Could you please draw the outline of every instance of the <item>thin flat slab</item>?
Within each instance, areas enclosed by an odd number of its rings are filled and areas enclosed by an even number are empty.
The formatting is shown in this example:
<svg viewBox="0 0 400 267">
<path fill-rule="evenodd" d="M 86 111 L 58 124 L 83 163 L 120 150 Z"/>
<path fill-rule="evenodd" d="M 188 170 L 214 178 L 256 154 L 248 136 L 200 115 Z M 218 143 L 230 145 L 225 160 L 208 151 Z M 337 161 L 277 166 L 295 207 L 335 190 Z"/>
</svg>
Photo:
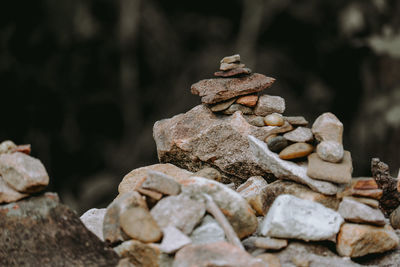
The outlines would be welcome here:
<svg viewBox="0 0 400 267">
<path fill-rule="evenodd" d="M 218 71 L 214 73 L 214 76 L 219 77 L 231 77 L 241 75 L 246 75 L 251 74 L 251 69 L 247 68 L 236 68 L 226 71 Z"/>
<path fill-rule="evenodd" d="M 269 87 L 274 83 L 275 79 L 273 78 L 262 75 L 262 74 L 255 73 L 245 77 L 236 78 L 216 79 L 208 79 L 202 80 L 196 83 L 191 86 L 191 90 L 192 94 L 199 95 L 201 98 L 202 103 L 208 104 L 212 104 L 226 100 L 237 96 L 251 94 L 249 93 L 259 92 Z"/>
</svg>

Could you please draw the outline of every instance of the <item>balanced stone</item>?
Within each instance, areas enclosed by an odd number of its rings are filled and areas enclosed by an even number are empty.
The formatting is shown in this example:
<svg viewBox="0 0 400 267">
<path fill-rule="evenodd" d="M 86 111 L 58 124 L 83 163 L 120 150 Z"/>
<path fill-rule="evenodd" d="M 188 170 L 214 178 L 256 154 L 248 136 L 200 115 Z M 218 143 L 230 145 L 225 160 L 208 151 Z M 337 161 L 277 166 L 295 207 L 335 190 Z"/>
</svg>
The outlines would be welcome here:
<svg viewBox="0 0 400 267">
<path fill-rule="evenodd" d="M 359 223 L 368 223 L 377 225 L 381 226 L 385 225 L 385 218 L 382 212 L 378 209 L 374 209 L 366 205 L 359 202 L 345 197 L 340 204 L 338 211 L 341 216 L 347 221 Z"/>
<path fill-rule="evenodd" d="M 368 254 L 385 252 L 394 248 L 399 245 L 399 239 L 393 229 L 387 225 L 384 227 L 379 227 L 368 225 L 345 223 L 341 228 L 337 238 L 336 249 L 339 255 L 346 257 L 360 257 Z"/>
<path fill-rule="evenodd" d="M 294 159 L 305 157 L 309 155 L 314 150 L 313 146 L 307 143 L 295 143 L 291 145 L 282 150 L 279 154 L 280 158 L 285 160 Z"/>
<path fill-rule="evenodd" d="M 161 172 L 149 170 L 148 175 L 145 181 L 143 182 L 142 187 L 146 189 L 154 190 L 163 194 L 170 195 L 176 195 L 180 193 L 181 189 L 181 185 L 177 182 L 171 177 Z"/>
<path fill-rule="evenodd" d="M 226 101 L 220 102 L 210 107 L 211 111 L 215 112 L 219 112 L 228 109 L 236 100 L 236 98 L 234 98 Z"/>
<path fill-rule="evenodd" d="M 176 228 L 172 226 L 167 227 L 163 229 L 163 234 L 164 236 L 162 242 L 160 246 L 160 250 L 163 252 L 170 254 L 175 252 L 182 248 L 182 247 L 191 243 L 191 239 Z"/>
<path fill-rule="evenodd" d="M 243 96 L 238 98 L 236 101 L 236 103 L 246 106 L 251 107 L 255 107 L 257 103 L 258 99 L 258 96 L 256 95 L 246 95 L 248 96 Z"/>
<path fill-rule="evenodd" d="M 288 241 L 285 239 L 281 239 L 266 237 L 255 237 L 253 236 L 243 240 L 243 245 L 247 248 L 251 248 L 249 249 L 256 248 L 260 248 L 270 250 L 278 250 L 288 246 Z"/>
<path fill-rule="evenodd" d="M 240 60 L 240 56 L 239 54 L 235 54 L 235 55 L 225 57 L 219 62 L 222 63 L 231 63 L 240 62 L 241 58 Z"/>
<path fill-rule="evenodd" d="M 220 66 L 220 70 L 222 71 L 226 71 L 238 68 L 244 68 L 245 66 L 245 64 L 235 63 L 221 63 Z"/>
<path fill-rule="evenodd" d="M 320 204 L 309 200 L 301 199 L 291 195 L 281 195 L 275 199 L 275 200 L 261 224 L 260 227 L 260 232 L 262 235 L 280 238 L 292 238 L 306 240 L 304 241 L 328 240 L 337 234 L 344 219 L 338 213 L 331 209 L 327 208 Z"/>
<path fill-rule="evenodd" d="M 279 96 L 261 95 L 254 110 L 255 115 L 264 116 L 274 113 L 278 113 L 282 114 L 285 110 L 285 100 L 281 97 Z"/>
<path fill-rule="evenodd" d="M 283 137 L 292 142 L 309 142 L 313 140 L 313 135 L 310 129 L 308 128 L 302 127 L 298 127 L 294 130 L 284 134 Z"/>
<path fill-rule="evenodd" d="M 237 192 L 248 202 L 255 211 L 256 215 L 263 216 L 265 215 L 265 211 L 267 207 L 265 205 L 265 201 L 266 197 L 265 190 L 268 184 L 262 176 L 258 176 L 251 177 L 244 183 L 237 188 Z"/>
<path fill-rule="evenodd" d="M 308 121 L 302 116 L 285 116 L 284 119 L 289 123 L 294 126 L 306 126 L 308 125 Z"/>
<path fill-rule="evenodd" d="M 352 161 L 350 152 L 346 151 L 345 150 L 344 155 L 342 162 L 338 163 L 333 163 L 325 161 L 319 158 L 316 152 L 308 156 L 308 166 L 307 175 L 312 178 L 320 180 L 328 181 L 341 184 L 346 184 L 351 181 L 353 168 L 352 165 Z"/>
<path fill-rule="evenodd" d="M 261 74 L 254 73 L 248 76 L 236 78 L 214 79 L 210 79 L 202 80 L 196 83 L 191 86 L 191 92 L 196 95 L 199 95 L 202 99 L 201 98 L 202 103 L 208 104 L 212 104 L 220 102 L 238 96 L 245 95 L 261 91 L 269 87 L 274 83 L 275 79 L 273 78 L 267 77 Z"/>
<path fill-rule="evenodd" d="M 239 67 L 237 68 L 232 69 L 225 71 L 218 71 L 214 73 L 214 76 L 219 77 L 232 77 L 237 76 L 248 75 L 252 73 L 251 69 L 244 67 L 243 68 Z"/>
<path fill-rule="evenodd" d="M 277 113 L 273 113 L 264 117 L 264 119 L 265 125 L 270 126 L 281 126 L 283 125 L 285 121 L 284 122 L 283 116 Z"/>
<path fill-rule="evenodd" d="M 343 125 L 335 115 L 329 112 L 328 112 L 319 116 L 315 121 L 312 127 L 312 131 L 315 137 L 318 141 L 334 141 L 339 143 L 342 144 L 343 126 Z"/>
<path fill-rule="evenodd" d="M 267 141 L 268 148 L 273 152 L 278 153 L 288 146 L 289 144 L 289 143 L 286 138 L 285 138 L 282 136 L 274 136 L 276 137 L 269 138 L 267 137 L 268 140 Z"/>
<path fill-rule="evenodd" d="M 344 153 L 343 145 L 337 142 L 333 141 L 323 141 L 317 145 L 316 151 L 318 155 L 322 160 L 334 163 L 338 163 L 339 162 L 343 159 Z"/>
<path fill-rule="evenodd" d="M 240 111 L 243 114 L 248 114 L 246 115 L 253 114 L 253 110 L 249 107 L 243 105 L 237 104 L 232 104 L 229 108 L 223 111 L 223 114 L 230 115 L 236 112 L 236 111 Z"/>
<path fill-rule="evenodd" d="M 32 193 L 40 191 L 48 185 L 49 181 L 49 177 L 44 166 L 43 165 L 40 160 L 34 158 L 23 153 L 16 152 L 11 154 L 0 154 L 0 174 L 5 182 L 11 187 L 20 192 L 28 193 Z"/>
</svg>

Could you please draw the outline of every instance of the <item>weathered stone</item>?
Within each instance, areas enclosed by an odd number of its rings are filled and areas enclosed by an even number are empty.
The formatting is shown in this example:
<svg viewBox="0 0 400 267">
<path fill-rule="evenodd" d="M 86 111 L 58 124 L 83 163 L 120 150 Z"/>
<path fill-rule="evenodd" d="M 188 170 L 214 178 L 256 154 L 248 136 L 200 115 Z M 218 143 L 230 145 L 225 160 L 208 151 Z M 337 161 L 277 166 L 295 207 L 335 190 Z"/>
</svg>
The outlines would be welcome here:
<svg viewBox="0 0 400 267">
<path fill-rule="evenodd" d="M 320 244 L 291 241 L 288 246 L 288 247 L 281 251 L 273 254 L 278 257 L 282 266 L 295 267 L 299 267 L 308 266 L 312 267 L 316 266 L 337 267 L 361 267 L 363 266 L 354 262 L 349 258 L 344 258 L 339 256 L 334 253 L 327 247 Z"/>
<path fill-rule="evenodd" d="M 264 253 L 257 256 L 255 257 L 260 259 L 264 262 L 268 264 L 266 265 L 269 267 L 281 267 L 280 261 L 278 257 L 270 253 Z"/>
<path fill-rule="evenodd" d="M 130 238 L 138 240 L 145 243 L 156 242 L 160 240 L 162 236 L 162 232 L 157 223 L 153 218 L 147 209 L 140 207 L 132 207 L 124 211 L 120 216 L 120 225 L 122 229 Z"/>
<path fill-rule="evenodd" d="M 21 199 L 28 196 L 28 194 L 21 193 L 12 188 L 6 183 L 5 183 L 0 174 L 0 204 L 3 203 L 8 203 L 20 200 Z"/>
<path fill-rule="evenodd" d="M 290 145 L 282 150 L 279 154 L 279 158 L 285 160 L 302 158 L 307 156 L 311 153 L 313 152 L 314 148 L 311 144 L 305 143 L 295 143 L 291 145 Z"/>
<path fill-rule="evenodd" d="M 247 201 L 256 213 L 256 214 L 261 216 L 265 215 L 265 209 L 266 211 L 265 202 L 266 195 L 265 194 L 265 190 L 268 185 L 264 178 L 260 176 L 252 176 L 247 181 L 237 188 L 237 192 Z"/>
<path fill-rule="evenodd" d="M 235 54 L 235 55 L 224 57 L 225 58 L 221 59 L 220 63 L 222 64 L 223 63 L 231 63 L 240 62 L 241 58 L 240 60 L 240 56 L 239 54 Z"/>
<path fill-rule="evenodd" d="M 342 226 L 338 235 L 337 240 L 336 248 L 339 255 L 347 257 L 358 257 L 373 253 L 381 253 L 395 248 L 399 243 L 399 239 L 393 229 L 387 225 L 384 227 L 379 227 L 368 225 L 345 223 Z"/>
<path fill-rule="evenodd" d="M 342 144 L 343 126 L 343 125 L 335 115 L 329 112 L 325 113 L 324 113 L 317 118 L 314 123 L 312 127 L 312 131 L 315 137 L 318 141 L 333 141 Z"/>
<path fill-rule="evenodd" d="M 222 241 L 226 241 L 224 231 L 218 223 L 212 216 L 208 215 L 206 215 L 203 219 L 201 225 L 194 229 L 190 237 L 192 241 L 193 244 L 203 244 L 217 242 Z"/>
<path fill-rule="evenodd" d="M 265 267 L 265 265 L 261 259 L 254 258 L 245 251 L 235 246 L 225 242 L 216 242 L 214 243 L 195 245 L 190 245 L 186 246 L 177 252 L 173 266 L 174 267 L 187 267 L 194 266 L 199 267 L 218 266 L 241 267 Z"/>
<path fill-rule="evenodd" d="M 308 200 L 301 199 L 291 195 L 281 195 L 276 198 L 274 202 L 260 226 L 260 232 L 262 235 L 280 238 L 292 238 L 301 239 L 306 241 L 313 240 L 328 240 L 337 234 L 344 220 L 338 213 L 331 209 L 329 209 L 318 203 Z"/>
<path fill-rule="evenodd" d="M 261 91 L 269 87 L 274 83 L 275 79 L 270 77 L 267 77 L 261 74 L 255 73 L 247 76 L 236 78 L 212 79 L 208 79 L 202 80 L 196 83 L 191 86 L 191 90 L 192 94 L 199 95 L 201 98 L 202 103 L 208 104 L 212 104 L 220 102 L 238 96 L 245 95 Z"/>
<path fill-rule="evenodd" d="M 150 198 L 157 201 L 161 199 L 163 195 L 161 193 L 154 191 L 142 188 L 138 188 L 137 191 L 141 194 Z"/>
<path fill-rule="evenodd" d="M 318 155 L 322 160 L 334 163 L 338 163 L 343 160 L 344 152 L 343 145 L 337 142 L 333 141 L 321 141 L 317 146 L 317 147 L 316 151 Z"/>
<path fill-rule="evenodd" d="M 146 244 L 141 242 L 137 240 L 128 240 L 115 247 L 114 250 L 121 258 L 128 258 L 131 263 L 135 266 L 150 267 L 161 267 L 159 263 L 160 262 L 161 252 L 157 245 L 151 244 Z"/>
<path fill-rule="evenodd" d="M 205 178 L 217 181 L 218 182 L 220 182 L 222 178 L 221 173 L 217 170 L 214 168 L 208 167 L 206 167 L 194 173 L 193 174 L 192 176 L 202 177 Z"/>
<path fill-rule="evenodd" d="M 390 215 L 390 222 L 393 228 L 398 229 L 400 229 L 400 206 L 398 206 Z"/>
<path fill-rule="evenodd" d="M 161 199 L 151 210 L 151 214 L 161 228 L 164 228 L 168 226 L 173 226 L 180 230 L 186 234 L 190 234 L 195 226 L 200 222 L 205 213 L 205 206 L 204 202 L 192 199 L 187 196 L 181 194 L 177 196 L 171 196 Z"/>
<path fill-rule="evenodd" d="M 347 189 L 343 192 L 344 194 L 342 195 L 346 195 L 348 194 L 354 196 L 360 197 L 364 197 L 371 198 L 379 200 L 382 196 L 383 194 L 383 190 L 381 189 L 362 190 L 360 190 L 349 188 L 351 189 Z"/>
<path fill-rule="evenodd" d="M 279 127 L 258 127 L 250 125 L 239 111 L 230 116 L 217 116 L 204 106 L 200 105 L 186 113 L 178 115 L 172 118 L 156 122 L 153 131 L 154 138 L 156 142 L 158 155 L 160 161 L 173 163 L 180 167 L 188 169 L 192 171 L 197 171 L 207 166 L 216 168 L 225 176 L 229 177 L 230 181 L 234 181 L 237 185 L 242 179 L 246 179 L 251 176 L 257 176 L 261 175 L 270 180 L 272 176 L 263 169 L 249 149 L 249 144 L 247 136 L 251 134 L 263 141 L 269 135 L 287 129 L 290 124 Z"/>
<path fill-rule="evenodd" d="M 358 197 L 354 197 L 348 196 L 346 198 L 356 201 L 369 206 L 373 208 L 378 208 L 379 206 L 379 202 L 377 200 L 369 198 Z"/>
<path fill-rule="evenodd" d="M 282 115 L 278 113 L 274 113 L 267 115 L 264 117 L 264 121 L 265 125 L 270 126 L 282 126 L 285 122 Z"/>
<path fill-rule="evenodd" d="M 374 209 L 366 205 L 354 200 L 345 197 L 342 201 L 339 206 L 338 212 L 346 221 L 360 223 L 367 223 L 374 224 L 380 226 L 385 225 L 385 217 L 379 209 Z"/>
<path fill-rule="evenodd" d="M 29 156 L 23 153 L 17 152 L 10 154 L 0 154 L 0 175 L 2 175 L 4 181 L 11 187 L 20 192 L 26 193 L 30 193 L 39 192 L 47 186 L 49 182 L 49 177 L 43 164 L 39 160 Z"/>
<path fill-rule="evenodd" d="M 218 71 L 214 73 L 214 76 L 219 77 L 223 77 L 225 78 L 238 76 L 247 75 L 251 74 L 252 70 L 248 68 L 244 67 L 245 68 L 237 68 L 225 71 Z"/>
<path fill-rule="evenodd" d="M 398 180 L 390 176 L 389 167 L 388 165 L 381 161 L 377 158 L 373 158 L 371 162 L 371 170 L 373 177 L 377 183 L 379 187 L 383 192 L 382 196 L 379 200 L 381 210 L 388 216 L 395 209 L 400 205 L 400 193 L 397 189 Z"/>
<path fill-rule="evenodd" d="M 341 200 L 334 196 L 330 196 L 315 192 L 306 186 L 290 181 L 282 180 L 278 180 L 272 183 L 271 183 L 266 187 L 265 192 L 266 196 L 264 204 L 266 208 L 265 213 L 269 211 L 268 210 L 272 205 L 274 201 L 279 195 L 286 194 L 293 195 L 299 198 L 313 201 L 321 204 L 328 208 L 335 210 L 337 210 Z"/>
<path fill-rule="evenodd" d="M 232 104 L 229 108 L 223 111 L 222 113 L 227 115 L 231 115 L 237 111 L 241 112 L 243 114 L 249 115 L 253 114 L 253 110 L 250 108 L 246 106 L 238 104 Z"/>
<path fill-rule="evenodd" d="M 236 98 L 232 98 L 234 99 L 231 99 L 215 104 L 210 107 L 211 111 L 216 112 L 224 111 L 225 110 L 229 108 L 236 100 Z"/>
<path fill-rule="evenodd" d="M 5 205 L 0 205 L 0 266 L 111 266 L 116 266 L 119 260 L 118 256 L 85 227 L 74 211 L 59 202 L 57 194 L 51 193 L 45 193 L 45 194 Z"/>
<path fill-rule="evenodd" d="M 182 179 L 192 176 L 192 173 L 184 169 L 182 169 L 174 165 L 168 163 L 166 164 L 156 164 L 148 166 L 135 169 L 128 173 L 123 179 L 119 185 L 118 190 L 120 194 L 136 190 L 141 187 L 142 184 L 147 177 L 149 169 L 150 170 L 161 172 L 165 174 L 174 178 L 178 182 Z"/>
<path fill-rule="evenodd" d="M 278 153 L 288 146 L 289 144 L 289 143 L 286 138 L 282 137 L 284 136 L 279 136 L 271 137 L 271 139 L 270 136 L 265 139 L 269 149 L 273 152 Z"/>
<path fill-rule="evenodd" d="M 300 116 L 284 116 L 284 119 L 289 123 L 294 126 L 307 126 L 308 124 L 308 122 L 304 117 Z"/>
<path fill-rule="evenodd" d="M 308 128 L 302 127 L 298 127 L 294 130 L 284 134 L 283 137 L 292 142 L 311 142 L 313 139 L 313 135 L 310 129 Z"/>
<path fill-rule="evenodd" d="M 259 164 L 268 172 L 274 174 L 275 178 L 282 179 L 291 180 L 308 186 L 315 191 L 321 193 L 328 195 L 335 195 L 338 191 L 338 187 L 331 183 L 323 181 L 315 180 L 307 176 L 307 165 L 301 165 L 291 162 L 280 159 L 278 155 L 270 151 L 265 143 L 252 136 L 248 136 L 250 144 L 250 151 L 254 154 L 257 159 Z"/>
<path fill-rule="evenodd" d="M 179 183 L 174 180 L 175 179 L 161 172 L 149 170 L 148 173 L 147 177 L 143 183 L 142 182 L 142 187 L 146 189 L 154 190 L 163 194 L 168 195 L 176 195 L 180 193 L 181 191 L 181 187 Z"/>
<path fill-rule="evenodd" d="M 192 196 L 194 198 L 202 199 L 204 198 L 203 194 L 208 194 L 215 202 L 224 214 L 239 237 L 240 238 L 250 235 L 256 231 L 257 227 L 257 220 L 255 215 L 247 201 L 241 197 L 238 193 L 220 183 L 207 179 L 199 177 L 192 177 L 182 182 L 182 191 L 187 194 Z"/>
<path fill-rule="evenodd" d="M 265 125 L 264 121 L 264 117 L 263 116 L 249 115 L 245 115 L 244 117 L 248 123 L 254 126 L 260 127 L 264 127 Z"/>
<path fill-rule="evenodd" d="M 6 153 L 10 153 L 17 147 L 15 143 L 9 140 L 7 140 L 0 143 L 0 154 Z"/>
<path fill-rule="evenodd" d="M 245 64 L 237 63 L 221 63 L 220 66 L 220 70 L 222 71 L 226 71 L 238 68 L 244 68 L 245 66 Z"/>
<path fill-rule="evenodd" d="M 353 178 L 351 182 L 351 187 L 356 190 L 364 190 L 379 189 L 379 188 L 375 180 L 371 177 L 361 177 L 357 178 Z"/>
<path fill-rule="evenodd" d="M 352 177 L 352 173 L 353 169 L 351 156 L 350 152 L 346 151 L 345 150 L 344 155 L 342 162 L 338 163 L 333 163 L 325 161 L 319 158 L 316 152 L 308 156 L 308 164 L 307 175 L 312 178 L 320 180 L 328 181 L 341 184 L 346 184 L 350 182 Z"/>
<path fill-rule="evenodd" d="M 256 237 L 252 236 L 242 241 L 243 245 L 248 249 L 256 248 L 260 248 L 270 250 L 278 250 L 288 246 L 288 241 L 285 239 L 281 239 L 266 237 Z"/>
<path fill-rule="evenodd" d="M 260 96 L 256 106 L 254 110 L 255 115 L 264 116 L 266 116 L 273 113 L 277 113 L 282 114 L 285 110 L 285 101 L 282 97 L 278 96 L 277 96 L 264 95 Z"/>
<path fill-rule="evenodd" d="M 115 243 L 121 241 L 127 240 L 128 236 L 123 232 L 120 226 L 120 217 L 123 212 L 130 208 L 137 207 L 147 208 L 147 205 L 145 201 L 139 193 L 135 191 L 131 191 L 118 196 L 108 207 L 103 221 L 103 234 L 104 240 L 111 243 Z"/>
<path fill-rule="evenodd" d="M 255 107 L 257 103 L 258 99 L 258 96 L 256 95 L 248 95 L 240 97 L 236 100 L 236 103 L 249 107 Z"/>
<path fill-rule="evenodd" d="M 176 228 L 172 226 L 168 226 L 162 230 L 164 235 L 162 242 L 160 246 L 160 250 L 165 253 L 170 254 L 175 252 L 182 248 L 182 247 L 191 243 L 191 239 Z"/>
<path fill-rule="evenodd" d="M 88 229 L 97 236 L 100 240 L 104 241 L 103 234 L 103 222 L 106 211 L 105 207 L 101 209 L 93 208 L 84 213 L 80 218 L 80 219 L 87 229 Z"/>
</svg>

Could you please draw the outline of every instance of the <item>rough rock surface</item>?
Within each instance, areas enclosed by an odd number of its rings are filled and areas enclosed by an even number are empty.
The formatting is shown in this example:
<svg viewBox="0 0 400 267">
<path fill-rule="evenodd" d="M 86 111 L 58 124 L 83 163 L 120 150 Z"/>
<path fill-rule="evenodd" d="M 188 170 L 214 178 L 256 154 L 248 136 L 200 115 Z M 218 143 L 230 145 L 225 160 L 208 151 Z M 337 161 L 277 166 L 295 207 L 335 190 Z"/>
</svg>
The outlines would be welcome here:
<svg viewBox="0 0 400 267">
<path fill-rule="evenodd" d="M 104 241 L 103 234 L 103 222 L 106 211 L 105 207 L 101 209 L 94 208 L 85 212 L 80 218 L 83 223 L 87 229 L 88 229 L 97 236 L 100 240 Z"/>
<path fill-rule="evenodd" d="M 116 266 L 119 260 L 118 256 L 85 227 L 75 212 L 64 205 L 59 203 L 57 194 L 52 193 L 47 193 L 43 195 L 22 200 L 18 202 L 0 206 L 0 266 Z"/>
<path fill-rule="evenodd" d="M 331 183 L 323 181 L 315 180 L 307 176 L 307 165 L 299 165 L 295 163 L 286 161 L 279 158 L 278 155 L 270 151 L 265 143 L 252 136 L 249 135 L 250 149 L 257 159 L 259 164 L 268 172 L 274 174 L 277 178 L 281 179 L 292 180 L 299 183 L 304 184 L 308 186 L 315 191 L 321 193 L 328 195 L 335 195 L 338 191 L 338 187 Z"/>
<path fill-rule="evenodd" d="M 16 201 L 28 196 L 27 194 L 21 193 L 12 188 L 2 179 L 1 174 L 0 177 L 0 204 L 3 203 L 8 203 Z"/>
<path fill-rule="evenodd" d="M 313 153 L 308 156 L 308 164 L 307 175 L 312 178 L 336 183 L 345 184 L 349 183 L 351 181 L 353 168 L 351 156 L 350 152 L 346 151 L 345 150 L 344 155 L 342 162 L 338 163 L 333 163 L 322 160 L 317 154 L 318 153 Z"/>
<path fill-rule="evenodd" d="M 189 195 L 194 198 L 203 199 L 203 194 L 207 194 L 212 198 L 231 224 L 240 239 L 247 236 L 255 232 L 257 228 L 257 220 L 255 215 L 247 201 L 235 191 L 220 183 L 200 177 L 192 177 L 182 182 L 182 192 Z"/>
<path fill-rule="evenodd" d="M 368 223 L 377 225 L 381 226 L 385 225 L 385 218 L 382 212 L 378 209 L 374 209 L 366 205 L 354 200 L 345 197 L 340 204 L 338 211 L 341 216 L 347 221 L 359 223 Z"/>
<path fill-rule="evenodd" d="M 114 250 L 120 257 L 124 258 L 128 258 L 131 263 L 135 266 L 148 267 L 161 267 L 160 262 L 161 252 L 157 245 L 151 244 L 146 244 L 141 242 L 137 240 L 128 240 L 115 247 Z"/>
<path fill-rule="evenodd" d="M 217 242 L 222 241 L 226 241 L 224 231 L 218 223 L 212 216 L 208 215 L 206 215 L 203 219 L 201 225 L 194 229 L 190 237 L 192 241 L 193 244 L 203 244 Z"/>
<path fill-rule="evenodd" d="M 196 245 L 189 245 L 178 251 L 175 257 L 173 267 L 194 267 L 192 266 L 201 267 L 221 266 L 238 267 L 265 267 L 265 265 L 261 259 L 254 258 L 244 250 L 225 242 L 217 242 L 215 243 Z"/>
<path fill-rule="evenodd" d="M 8 154 L 0 154 L 0 174 L 5 182 L 11 187 L 20 192 L 26 193 L 30 193 L 39 192 L 48 185 L 49 181 L 49 177 L 44 166 L 43 165 L 40 160 L 36 159 L 25 154 L 18 152 Z"/>
<path fill-rule="evenodd" d="M 260 96 L 254 111 L 255 114 L 261 116 L 266 116 L 273 113 L 277 113 L 282 114 L 285 110 L 285 101 L 282 97 L 278 96 L 263 95 L 261 96 Z"/>
<path fill-rule="evenodd" d="M 263 177 L 259 176 L 252 176 L 247 181 L 237 188 L 237 192 L 246 200 L 255 211 L 258 216 L 264 216 L 267 208 L 265 205 L 266 201 L 266 188 L 268 184 Z"/>
<path fill-rule="evenodd" d="M 333 114 L 329 112 L 325 113 L 324 113 L 317 118 L 312 126 L 312 131 L 314 135 L 315 138 L 319 141 L 334 141 L 339 143 L 342 144 L 343 126 L 343 125 L 337 117 Z"/>
<path fill-rule="evenodd" d="M 294 130 L 284 134 L 283 137 L 292 142 L 309 142 L 313 140 L 313 135 L 311 131 L 311 129 L 303 127 L 298 127 Z"/>
<path fill-rule="evenodd" d="M 196 83 L 191 86 L 191 90 L 192 94 L 199 95 L 201 98 L 202 103 L 211 104 L 219 102 L 238 96 L 245 95 L 256 92 L 259 92 L 271 86 L 275 80 L 274 78 L 263 76 L 265 75 L 255 73 L 248 76 L 237 78 L 213 79 L 208 79 L 202 80 Z"/>
<path fill-rule="evenodd" d="M 127 193 L 125 192 L 133 191 L 141 187 L 142 184 L 146 178 L 149 170 L 161 172 L 169 176 L 174 178 L 178 182 L 182 179 L 184 179 L 191 176 L 193 173 L 181 168 L 171 164 L 168 163 L 164 164 L 156 164 L 148 166 L 135 169 L 128 173 L 123 179 L 119 185 L 118 190 L 120 194 Z"/>
<path fill-rule="evenodd" d="M 358 257 L 373 253 L 378 253 L 387 251 L 396 248 L 399 244 L 399 239 L 393 229 L 387 225 L 384 227 L 379 227 L 368 225 L 346 223 L 343 224 L 337 237 L 337 246 L 336 244 L 337 251 L 341 256 L 354 257 Z"/>
<path fill-rule="evenodd" d="M 258 164 L 256 159 L 249 149 L 249 143 L 247 137 L 250 133 L 261 140 L 263 140 L 269 135 L 285 127 L 257 127 L 249 124 L 240 112 L 237 112 L 231 116 L 218 116 L 211 112 L 208 108 L 203 105 L 199 105 L 186 113 L 175 116 L 172 118 L 159 121 L 155 123 L 153 131 L 154 138 L 156 142 L 158 155 L 160 161 L 173 163 L 180 167 L 193 171 L 197 171 L 205 166 L 211 166 L 221 171 L 232 179 L 246 179 L 251 176 L 264 176 L 264 178 L 271 179 L 263 168 Z"/>
<path fill-rule="evenodd" d="M 292 238 L 301 239 L 306 241 L 313 240 L 327 240 L 333 237 L 339 231 L 340 227 L 344 220 L 338 213 L 331 209 L 329 209 L 318 203 L 308 200 L 301 199 L 291 195 L 281 195 L 274 200 L 274 202 L 260 226 L 260 232 L 262 235 L 280 238 Z"/>
</svg>

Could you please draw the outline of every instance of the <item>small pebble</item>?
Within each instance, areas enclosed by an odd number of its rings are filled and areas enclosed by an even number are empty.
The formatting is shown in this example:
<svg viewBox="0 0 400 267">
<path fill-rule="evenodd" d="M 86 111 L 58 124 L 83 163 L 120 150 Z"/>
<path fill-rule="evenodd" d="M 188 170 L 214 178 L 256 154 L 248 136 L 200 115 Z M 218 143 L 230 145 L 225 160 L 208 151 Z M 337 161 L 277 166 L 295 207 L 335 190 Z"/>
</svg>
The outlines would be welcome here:
<svg viewBox="0 0 400 267">
<path fill-rule="evenodd" d="M 296 143 L 287 147 L 280 152 L 279 155 L 280 158 L 286 160 L 291 159 L 295 159 L 305 157 L 312 153 L 313 149 L 315 148 L 311 145 L 307 143 Z"/>
<path fill-rule="evenodd" d="M 269 138 L 267 143 L 268 147 L 272 152 L 279 153 L 289 145 L 288 141 L 282 136 L 274 136 L 276 137 Z"/>
<path fill-rule="evenodd" d="M 303 127 L 298 127 L 294 130 L 284 134 L 284 137 L 288 140 L 292 142 L 309 142 L 313 140 L 313 135 L 311 131 L 311 129 Z"/>
<path fill-rule="evenodd" d="M 220 61 L 221 65 L 223 63 L 229 63 L 240 62 L 241 58 L 240 60 L 240 56 L 239 54 L 235 54 L 235 55 L 225 57 Z"/>
<path fill-rule="evenodd" d="M 240 111 L 243 113 L 241 114 L 246 114 L 248 115 L 253 114 L 253 110 L 251 108 L 238 104 L 232 104 L 229 108 L 223 111 L 223 114 L 230 115 L 236 112 L 236 111 Z"/>
<path fill-rule="evenodd" d="M 260 116 L 251 115 L 246 117 L 245 117 L 249 124 L 253 125 L 254 126 L 261 127 L 265 126 L 264 119 L 264 117 Z"/>
<path fill-rule="evenodd" d="M 319 145 L 318 143 L 316 150 L 318 155 L 322 160 L 334 163 L 337 163 L 342 161 L 344 154 L 344 152 L 343 145 L 337 142 L 333 141 L 322 141 Z"/>
<path fill-rule="evenodd" d="M 258 96 L 256 95 L 246 95 L 248 96 L 243 96 L 238 98 L 236 101 L 236 103 L 249 107 L 255 107 L 257 103 L 258 99 Z"/>
<path fill-rule="evenodd" d="M 273 113 L 273 114 L 268 115 L 264 117 L 264 121 L 266 125 L 271 126 L 282 126 L 284 124 L 285 120 L 284 121 L 283 116 L 277 113 Z"/>
</svg>

